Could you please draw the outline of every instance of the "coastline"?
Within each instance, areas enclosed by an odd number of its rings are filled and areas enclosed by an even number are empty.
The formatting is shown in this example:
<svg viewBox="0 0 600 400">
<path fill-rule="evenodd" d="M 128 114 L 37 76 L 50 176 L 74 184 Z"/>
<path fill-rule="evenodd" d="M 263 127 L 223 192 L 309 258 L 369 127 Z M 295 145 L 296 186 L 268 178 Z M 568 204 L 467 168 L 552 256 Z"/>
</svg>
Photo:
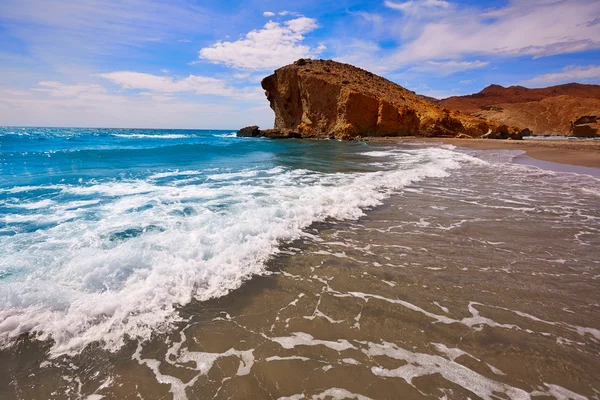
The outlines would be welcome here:
<svg viewBox="0 0 600 400">
<path fill-rule="evenodd" d="M 526 155 L 532 158 L 540 161 L 572 165 L 581 167 L 600 168 L 600 141 L 538 140 L 540 141 L 527 141 L 480 139 L 434 138 L 410 137 L 371 137 L 365 139 L 372 142 L 388 143 L 393 142 L 399 143 L 407 142 L 443 143 L 478 150 L 520 150 L 525 151 Z M 540 165 L 534 162 L 529 164 Z"/>
<path fill-rule="evenodd" d="M 593 395 L 600 382 L 590 371 L 598 369 L 596 340 L 599 334 L 597 282 L 589 273 L 597 267 L 589 248 L 598 245 L 596 232 L 598 181 L 585 176 L 555 174 L 533 168 L 500 167 L 473 159 L 512 159 L 511 163 L 540 162 L 518 152 L 449 150 L 440 139 L 398 138 L 417 146 L 373 139 L 374 147 L 358 143 L 330 141 L 262 141 L 249 143 L 249 149 L 279 150 L 280 165 L 317 168 L 315 155 L 336 166 L 331 177 L 362 160 L 362 164 L 395 162 L 400 154 L 399 172 L 387 181 L 400 182 L 420 167 L 423 160 L 443 161 L 447 156 L 464 166 L 447 175 L 444 169 L 423 179 L 407 180 L 405 186 L 354 218 L 335 218 L 311 223 L 298 238 L 281 244 L 265 264 L 265 269 L 224 296 L 192 301 L 177 310 L 182 319 L 165 331 L 155 330 L 149 339 L 128 339 L 116 353 L 93 344 L 80 353 L 48 358 L 51 343 L 24 336 L 13 346 L 0 351 L 0 376 L 15 377 L 13 381 L 0 379 L 0 398 L 14 398 L 17 389 L 21 398 L 47 398 L 58 392 L 85 398 L 245 398 L 343 398 L 384 399 L 392 392 L 403 398 L 439 398 L 449 393 L 455 398 L 491 397 L 488 387 L 507 398 L 515 394 L 552 397 L 556 389 L 572 397 Z M 173 187 L 168 198 L 183 197 L 178 187 L 193 187 L 194 171 L 186 165 L 185 170 L 153 171 L 151 177 L 162 185 L 149 193 Z M 237 172 L 209 170 L 213 182 L 247 183 L 251 177 L 245 169 Z M 283 175 L 280 169 L 268 168 L 254 185 L 267 181 L 271 195 L 278 189 L 273 182 Z M 361 180 L 356 191 L 343 190 L 345 204 L 364 194 L 370 197 L 367 180 Z M 178 236 L 169 251 L 175 255 L 178 247 L 191 248 Z M 247 142 L 213 135 L 211 141 Z M 410 382 L 402 378 L 408 367 L 416 379 Z M 414 155 L 417 161 L 402 165 L 406 155 Z M 166 145 L 183 138 L 163 138 Z M 295 150 L 293 158 L 284 159 L 290 148 Z M 317 201 L 314 191 L 303 195 Z M 147 221 L 138 213 L 135 223 Z M 568 168 L 568 164 L 554 164 L 556 168 Z M 184 235 L 204 234 L 201 229 Z M 462 139 L 449 143 L 461 147 Z M 161 245 L 170 243 L 162 235 Z M 284 209 L 298 208 L 295 202 Z"/>
</svg>

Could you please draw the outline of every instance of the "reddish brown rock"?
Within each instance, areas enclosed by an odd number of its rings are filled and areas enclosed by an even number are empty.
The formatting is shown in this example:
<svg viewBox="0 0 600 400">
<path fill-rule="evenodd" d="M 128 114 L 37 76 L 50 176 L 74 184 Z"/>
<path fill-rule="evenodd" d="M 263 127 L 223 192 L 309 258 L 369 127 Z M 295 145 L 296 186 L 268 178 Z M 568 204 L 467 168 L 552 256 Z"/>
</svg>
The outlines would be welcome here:
<svg viewBox="0 0 600 400">
<path fill-rule="evenodd" d="M 502 132 L 513 138 L 517 139 L 521 137 L 519 130 L 515 128 L 508 129 L 499 124 L 443 108 L 420 96 L 386 79 L 350 65 L 324 60 L 311 60 L 303 59 L 277 70 L 274 74 L 267 77 L 261 83 L 271 107 L 275 114 L 275 130 L 298 132 L 302 137 L 351 139 L 362 136 L 454 136 L 461 134 L 478 137 L 490 132 Z"/>
<path fill-rule="evenodd" d="M 585 137 L 587 138 L 598 137 L 600 132 L 600 124 L 598 121 L 598 117 L 594 116 L 581 116 L 571 123 L 570 135 L 577 137 Z"/>
<path fill-rule="evenodd" d="M 534 133 L 540 135 L 567 135 L 572 133 L 571 121 L 583 115 L 600 115 L 600 85 L 571 83 L 552 87 L 531 89 L 521 86 L 504 87 L 497 85 L 491 85 L 479 92 L 471 95 L 450 97 L 439 101 L 439 104 L 464 113 L 494 121 L 500 124 L 515 126 L 522 129 L 528 128 Z"/>
</svg>

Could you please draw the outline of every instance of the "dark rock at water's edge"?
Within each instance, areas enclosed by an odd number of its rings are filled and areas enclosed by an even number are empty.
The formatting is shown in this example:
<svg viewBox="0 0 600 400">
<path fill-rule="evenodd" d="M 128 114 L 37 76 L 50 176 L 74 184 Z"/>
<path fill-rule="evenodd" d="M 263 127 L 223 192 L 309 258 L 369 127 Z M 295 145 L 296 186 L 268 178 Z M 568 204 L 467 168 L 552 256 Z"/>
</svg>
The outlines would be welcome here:
<svg viewBox="0 0 600 400">
<path fill-rule="evenodd" d="M 495 130 L 491 130 L 487 133 L 481 136 L 481 138 L 486 139 L 503 139 L 522 140 L 524 136 L 531 136 L 531 131 L 528 129 L 516 129 L 509 127 L 505 125 L 502 125 Z"/>
<path fill-rule="evenodd" d="M 260 131 L 258 126 L 254 125 L 255 126 L 251 126 L 245 127 L 241 129 L 237 132 L 237 136 L 240 137 L 257 137 L 261 136 L 260 133 L 262 131 Z"/>
<path fill-rule="evenodd" d="M 290 130 L 270 129 L 264 130 L 260 130 L 258 126 L 249 126 L 241 129 L 237 132 L 237 137 L 263 137 L 273 139 L 281 139 L 302 138 L 301 134 Z"/>
<path fill-rule="evenodd" d="M 600 124 L 597 116 L 582 116 L 571 122 L 570 135 L 576 137 L 582 137 L 589 138 L 598 137 L 600 132 Z"/>
</svg>

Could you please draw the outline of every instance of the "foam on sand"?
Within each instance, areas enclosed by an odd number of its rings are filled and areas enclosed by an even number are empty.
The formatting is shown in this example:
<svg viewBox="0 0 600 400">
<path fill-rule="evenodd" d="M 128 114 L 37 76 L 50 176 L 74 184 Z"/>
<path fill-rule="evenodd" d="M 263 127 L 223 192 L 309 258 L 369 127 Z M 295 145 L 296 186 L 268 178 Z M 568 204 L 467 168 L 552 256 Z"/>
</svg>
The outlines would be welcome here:
<svg viewBox="0 0 600 400">
<path fill-rule="evenodd" d="M 355 219 L 363 215 L 363 210 L 378 205 L 394 191 L 429 177 L 443 177 L 463 163 L 482 162 L 470 156 L 438 148 L 402 150 L 402 163 L 392 170 L 364 173 L 322 173 L 299 169 L 244 170 L 237 172 L 211 173 L 210 179 L 201 179 L 195 184 L 179 184 L 177 180 L 193 173 L 188 171 L 171 175 L 153 175 L 149 178 L 25 187 L 18 190 L 50 190 L 50 201 L 60 197 L 63 203 L 39 202 L 20 221 L 17 214 L 7 214 L 3 218 L 11 235 L 0 235 L 0 270 L 9 272 L 0 288 L 0 344 L 6 346 L 22 333 L 33 332 L 41 340 L 53 338 L 52 356 L 77 353 L 91 342 L 101 342 L 107 350 L 117 350 L 123 345 L 125 337 L 144 340 L 156 332 L 164 331 L 180 320 L 177 309 L 195 299 L 200 301 L 221 296 L 238 287 L 251 276 L 265 272 L 265 262 L 278 251 L 279 243 L 299 238 L 310 224 L 327 219 Z M 414 163 L 405 162 L 407 152 L 413 155 Z M 85 208 L 71 206 L 92 200 Z"/>
</svg>

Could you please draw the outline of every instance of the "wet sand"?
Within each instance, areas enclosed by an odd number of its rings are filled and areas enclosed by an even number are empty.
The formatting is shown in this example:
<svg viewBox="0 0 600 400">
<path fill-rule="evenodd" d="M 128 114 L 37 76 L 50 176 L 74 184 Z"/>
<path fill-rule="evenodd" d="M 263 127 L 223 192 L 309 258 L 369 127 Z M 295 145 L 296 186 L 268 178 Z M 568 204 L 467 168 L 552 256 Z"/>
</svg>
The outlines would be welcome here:
<svg viewBox="0 0 600 400">
<path fill-rule="evenodd" d="M 399 137 L 397 138 L 368 138 L 369 141 L 384 143 L 397 142 L 397 143 L 408 142 L 441 143 L 450 144 L 477 150 L 520 150 L 525 151 L 527 155 L 535 159 L 557 163 L 567 164 L 588 167 L 600 168 L 600 141 L 546 140 L 524 140 L 520 141 L 510 140 L 472 139 L 440 138 Z"/>
<path fill-rule="evenodd" d="M 92 348 L 73 358 L 43 359 L 43 344 L 23 340 L 9 352 L 0 352 L 0 375 L 9 376 L 10 385 L 0 387 L 0 398 L 177 399 L 478 399 L 595 399 L 600 395 L 600 266 L 596 250 L 600 244 L 600 216 L 598 184 L 588 177 L 566 176 L 518 165 L 502 169 L 474 164 L 444 178 L 437 178 L 407 187 L 356 221 L 331 221 L 310 226 L 303 238 L 286 245 L 268 264 L 269 272 L 246 282 L 242 288 L 222 298 L 192 304 L 181 310 L 185 320 L 173 331 L 143 344 L 130 343 L 116 355 Z"/>
</svg>

